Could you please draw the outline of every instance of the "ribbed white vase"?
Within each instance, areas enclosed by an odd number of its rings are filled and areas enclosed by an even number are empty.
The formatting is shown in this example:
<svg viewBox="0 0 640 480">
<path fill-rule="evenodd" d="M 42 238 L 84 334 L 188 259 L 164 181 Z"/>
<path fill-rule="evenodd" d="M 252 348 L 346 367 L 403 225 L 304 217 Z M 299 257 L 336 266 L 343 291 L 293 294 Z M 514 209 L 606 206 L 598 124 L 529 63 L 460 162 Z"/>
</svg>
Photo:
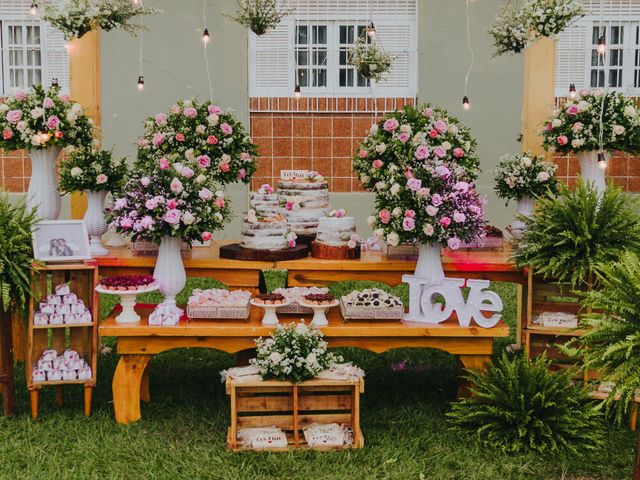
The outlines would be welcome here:
<svg viewBox="0 0 640 480">
<path fill-rule="evenodd" d="M 52 147 L 45 149 L 33 149 L 29 151 L 32 168 L 30 181 L 27 196 L 27 204 L 29 208 L 36 208 L 38 217 L 42 220 L 57 220 L 59 216 L 61 207 L 61 200 L 57 185 L 57 180 L 55 171 L 56 163 L 56 159 L 61 149 L 60 147 Z"/>
<path fill-rule="evenodd" d="M 432 283 L 441 283 L 445 276 L 442 265 L 441 254 L 441 244 L 431 245 L 420 244 L 418 247 L 419 255 L 414 274 L 417 277 L 428 279 Z"/>
<path fill-rule="evenodd" d="M 517 200 L 517 210 L 520 215 L 527 217 L 532 217 L 535 207 L 535 200 L 531 197 L 526 195 L 521 198 Z M 511 227 L 515 230 L 525 230 L 526 226 L 524 222 L 516 218 L 512 223 Z"/>
<path fill-rule="evenodd" d="M 176 295 L 181 292 L 186 283 L 186 275 L 180 250 L 181 240 L 180 238 L 168 236 L 163 236 L 159 247 L 159 251 L 153 276 L 157 283 L 160 292 L 164 295 L 165 299 L 162 305 L 172 307 L 181 315 L 183 311 L 176 306 Z"/>
<path fill-rule="evenodd" d="M 606 161 L 604 163 L 598 161 L 598 150 L 593 150 L 591 151 L 584 151 L 576 154 L 579 162 L 581 171 L 580 174 L 585 183 L 592 183 L 599 194 L 602 193 L 606 187 L 605 173 L 607 164 L 611 157 L 611 152 L 606 152 L 604 153 Z"/>
<path fill-rule="evenodd" d="M 104 214 L 104 204 L 108 190 L 95 191 L 85 190 L 84 192 L 87 197 L 87 210 L 84 217 L 90 239 L 90 249 L 92 256 L 107 256 L 109 253 L 102 243 L 102 236 L 107 229 L 107 225 Z"/>
</svg>

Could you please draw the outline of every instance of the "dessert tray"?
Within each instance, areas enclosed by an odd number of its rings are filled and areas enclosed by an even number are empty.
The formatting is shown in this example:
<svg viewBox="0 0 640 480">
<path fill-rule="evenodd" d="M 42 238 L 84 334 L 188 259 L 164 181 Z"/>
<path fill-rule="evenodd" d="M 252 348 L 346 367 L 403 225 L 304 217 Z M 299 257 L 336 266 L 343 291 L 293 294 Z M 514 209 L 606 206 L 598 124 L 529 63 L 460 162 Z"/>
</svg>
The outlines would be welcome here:
<svg viewBox="0 0 640 480">
<path fill-rule="evenodd" d="M 404 307 L 402 301 L 398 298 L 388 293 L 383 290 L 374 288 L 351 292 L 340 299 L 340 307 L 342 315 L 345 321 L 350 319 L 359 320 L 402 320 L 404 313 Z"/>
<path fill-rule="evenodd" d="M 328 293 L 328 288 L 324 287 L 291 287 L 289 288 L 278 288 L 272 292 L 283 295 L 290 303 L 286 306 L 281 306 L 277 308 L 277 313 L 286 314 L 313 314 L 313 308 L 302 306 L 301 304 L 307 294 L 324 294 Z"/>
<path fill-rule="evenodd" d="M 213 289 L 203 290 L 195 289 L 189 298 L 187 306 L 187 315 L 189 319 L 241 319 L 248 320 L 250 312 L 250 306 L 251 292 L 240 290 L 231 291 L 220 289 Z"/>
</svg>

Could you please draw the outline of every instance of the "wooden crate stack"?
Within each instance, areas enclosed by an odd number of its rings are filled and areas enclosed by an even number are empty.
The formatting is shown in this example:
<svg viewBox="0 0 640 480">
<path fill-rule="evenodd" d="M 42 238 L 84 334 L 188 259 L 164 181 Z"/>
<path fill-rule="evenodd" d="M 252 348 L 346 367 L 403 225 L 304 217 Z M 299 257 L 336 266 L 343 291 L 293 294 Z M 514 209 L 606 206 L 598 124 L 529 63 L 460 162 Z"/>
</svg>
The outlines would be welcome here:
<svg viewBox="0 0 640 480">
<path fill-rule="evenodd" d="M 32 419 L 37 419 L 40 388 L 47 386 L 55 386 L 57 403 L 62 406 L 64 402 L 64 386 L 72 384 L 84 385 L 84 415 L 89 416 L 91 412 L 92 391 L 96 384 L 97 372 L 97 359 L 98 337 L 97 333 L 98 309 L 98 297 L 94 289 L 98 281 L 98 271 L 97 262 L 87 260 L 84 264 L 38 266 L 32 276 L 32 289 L 34 293 L 29 306 L 27 359 L 26 364 L 27 387 L 30 393 Z M 88 325 L 61 324 L 57 325 L 34 325 L 33 318 L 41 299 L 52 293 L 55 286 L 67 282 L 72 293 L 82 300 L 92 316 L 92 323 Z M 84 380 L 69 380 L 34 382 L 32 378 L 32 368 L 46 349 L 55 349 L 60 355 L 67 349 L 76 350 L 91 366 L 92 378 Z"/>
<path fill-rule="evenodd" d="M 279 381 L 245 381 L 239 382 L 229 377 L 226 383 L 226 391 L 230 398 L 231 408 L 231 423 L 228 433 L 227 443 L 229 448 L 235 450 L 247 450 L 237 441 L 237 431 L 243 428 L 276 426 L 286 433 L 289 445 L 284 449 L 272 449 L 279 450 L 312 448 L 305 443 L 303 429 L 312 424 L 326 424 L 335 423 L 348 425 L 353 431 L 353 445 L 339 447 L 327 447 L 323 449 L 361 448 L 365 445 L 360 426 L 360 396 L 364 391 L 364 380 L 358 378 L 347 380 L 334 380 L 314 379 L 297 384 Z M 317 450 L 323 447 L 312 447 Z"/>
</svg>

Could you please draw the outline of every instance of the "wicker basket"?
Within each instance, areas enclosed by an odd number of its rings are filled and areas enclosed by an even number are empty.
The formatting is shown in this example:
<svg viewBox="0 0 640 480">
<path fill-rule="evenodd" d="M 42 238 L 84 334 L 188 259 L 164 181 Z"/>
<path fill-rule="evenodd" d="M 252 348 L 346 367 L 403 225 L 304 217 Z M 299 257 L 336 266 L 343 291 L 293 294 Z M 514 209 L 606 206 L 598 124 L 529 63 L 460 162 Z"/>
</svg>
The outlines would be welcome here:
<svg viewBox="0 0 640 480">
<path fill-rule="evenodd" d="M 459 248 L 466 249 L 503 249 L 503 237 L 485 237 L 470 243 L 462 243 Z"/>
<path fill-rule="evenodd" d="M 396 307 L 383 308 L 377 307 L 352 307 L 346 306 L 342 300 L 340 302 L 340 307 L 342 315 L 345 321 L 350 320 L 402 320 L 404 313 L 404 307 L 400 306 Z"/>
<path fill-rule="evenodd" d="M 417 258 L 419 254 L 418 245 L 416 244 L 401 244 L 396 246 L 386 245 L 385 243 L 383 251 L 388 258 L 400 258 L 413 257 Z"/>
<path fill-rule="evenodd" d="M 151 242 L 138 240 L 131 243 L 131 248 L 134 256 L 158 256 L 159 246 L 156 242 Z M 181 244 L 180 249 L 182 257 L 191 258 L 191 244 L 183 241 Z"/>
<path fill-rule="evenodd" d="M 250 312 L 250 307 L 248 302 L 245 306 L 237 307 L 207 306 L 187 307 L 187 315 L 189 319 L 241 319 L 245 320 L 248 319 Z"/>
<path fill-rule="evenodd" d="M 298 315 L 303 314 L 313 314 L 313 308 L 303 306 L 297 302 L 291 302 L 290 304 L 282 307 L 278 307 L 276 310 L 277 313 L 286 314 L 294 314 Z"/>
</svg>

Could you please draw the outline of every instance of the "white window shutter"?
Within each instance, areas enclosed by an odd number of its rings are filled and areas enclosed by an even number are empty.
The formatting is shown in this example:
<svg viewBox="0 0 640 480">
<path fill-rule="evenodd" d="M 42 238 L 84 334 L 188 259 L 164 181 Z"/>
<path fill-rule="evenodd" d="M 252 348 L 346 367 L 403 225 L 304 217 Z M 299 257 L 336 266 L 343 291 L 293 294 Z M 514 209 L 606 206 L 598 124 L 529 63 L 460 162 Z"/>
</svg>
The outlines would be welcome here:
<svg viewBox="0 0 640 480">
<path fill-rule="evenodd" d="M 559 34 L 556 46 L 556 62 L 555 93 L 556 97 L 567 96 L 570 84 L 575 84 L 577 90 L 587 87 L 587 78 L 586 73 L 588 65 L 590 61 L 587 57 L 587 48 L 589 41 L 591 21 L 587 20 L 582 20 L 575 23 Z"/>
<path fill-rule="evenodd" d="M 289 96 L 293 89 L 289 82 L 293 77 L 293 21 L 290 17 L 282 21 L 276 28 L 259 37 L 253 33 L 249 31 L 250 93 L 250 97 L 285 96 Z"/>
<path fill-rule="evenodd" d="M 63 93 L 69 93 L 70 89 L 69 58 L 67 49 L 65 48 L 66 42 L 62 33 L 44 22 L 42 26 L 44 33 L 44 41 L 43 45 L 46 64 L 45 76 L 43 80 L 45 87 L 51 86 L 53 79 L 57 79 Z"/>
<path fill-rule="evenodd" d="M 395 95 L 400 92 L 407 97 L 415 96 L 415 73 L 416 65 L 415 32 L 414 23 L 408 22 L 397 22 L 377 21 L 375 23 L 378 41 L 384 50 L 391 55 L 392 59 L 391 69 L 380 82 L 375 83 L 376 93 L 382 95 Z"/>
</svg>

